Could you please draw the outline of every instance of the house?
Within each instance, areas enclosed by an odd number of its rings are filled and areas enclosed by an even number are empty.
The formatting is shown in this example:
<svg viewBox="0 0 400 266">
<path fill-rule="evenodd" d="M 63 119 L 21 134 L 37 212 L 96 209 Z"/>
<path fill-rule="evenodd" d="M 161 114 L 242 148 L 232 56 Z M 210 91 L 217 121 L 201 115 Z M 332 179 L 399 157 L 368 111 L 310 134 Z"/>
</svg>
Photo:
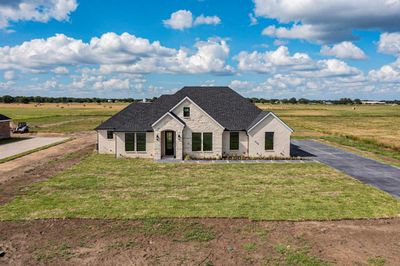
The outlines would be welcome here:
<svg viewBox="0 0 400 266">
<path fill-rule="evenodd" d="M 10 126 L 11 118 L 8 117 L 4 115 L 0 114 L 0 139 L 3 139 L 10 138 L 10 130 L 11 132 Z"/>
<path fill-rule="evenodd" d="M 220 158 L 224 156 L 276 157 L 290 157 L 290 137 L 293 130 L 273 113 L 259 109 L 248 100 L 228 87 L 185 87 L 171 95 L 163 95 L 151 103 L 133 103 L 97 127 L 97 138 L 98 152 L 104 154 L 114 154 L 118 157 L 141 157 L 158 159 L 167 158 L 183 159 L 188 156 L 192 158 Z"/>
</svg>

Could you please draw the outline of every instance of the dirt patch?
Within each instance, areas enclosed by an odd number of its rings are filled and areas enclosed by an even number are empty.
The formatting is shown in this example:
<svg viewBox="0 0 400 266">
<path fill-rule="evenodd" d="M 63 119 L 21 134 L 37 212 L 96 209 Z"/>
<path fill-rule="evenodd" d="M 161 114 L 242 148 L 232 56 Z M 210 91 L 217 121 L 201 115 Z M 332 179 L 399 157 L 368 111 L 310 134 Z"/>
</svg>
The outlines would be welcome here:
<svg viewBox="0 0 400 266">
<path fill-rule="evenodd" d="M 178 264 L 191 265 L 254 265 L 298 262 L 290 265 L 322 265 L 326 262 L 341 265 L 365 265 L 372 261 L 384 262 L 388 265 L 399 265 L 400 261 L 398 254 L 400 246 L 400 219 L 314 222 L 254 222 L 242 219 L 198 219 L 146 220 L 138 221 L 68 219 L 64 220 L 43 220 L 14 222 L 8 221 L 0 222 L 0 246 L 7 253 L 0 260 L 0 264 L 23 265 L 49 264 L 56 265 L 174 265 Z"/>
<path fill-rule="evenodd" d="M 70 167 L 78 162 L 94 149 L 95 137 L 93 133 L 78 134 L 72 135 L 74 139 L 65 143 L 21 157 L 5 163 L 0 164 L 0 205 L 5 203 L 19 194 L 24 193 L 23 189 L 31 184 L 31 183 L 44 180 Z"/>
</svg>

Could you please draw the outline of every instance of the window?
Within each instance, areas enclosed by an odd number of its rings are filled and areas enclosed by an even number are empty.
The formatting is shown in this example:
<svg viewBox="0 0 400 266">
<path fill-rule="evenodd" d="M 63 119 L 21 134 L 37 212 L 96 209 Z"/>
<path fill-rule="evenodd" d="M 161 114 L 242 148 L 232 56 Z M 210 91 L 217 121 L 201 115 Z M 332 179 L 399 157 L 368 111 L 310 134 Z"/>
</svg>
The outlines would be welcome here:
<svg viewBox="0 0 400 266">
<path fill-rule="evenodd" d="M 239 150 L 239 132 L 230 132 L 230 150 Z"/>
<path fill-rule="evenodd" d="M 273 150 L 274 148 L 274 132 L 266 132 L 265 135 L 265 150 Z"/>
<path fill-rule="evenodd" d="M 107 131 L 107 139 L 113 139 L 113 131 Z"/>
<path fill-rule="evenodd" d="M 183 116 L 186 117 L 190 117 L 190 107 L 183 107 Z"/>
<path fill-rule="evenodd" d="M 125 133 L 125 151 L 134 151 L 135 149 L 135 133 Z"/>
<path fill-rule="evenodd" d="M 201 151 L 201 133 L 192 133 L 192 151 Z"/>
<path fill-rule="evenodd" d="M 146 151 L 146 133 L 136 133 L 137 149 L 138 153 L 140 151 Z"/>
<path fill-rule="evenodd" d="M 212 148 L 213 140 L 212 133 L 203 133 L 203 151 L 212 151 L 213 146 Z"/>
</svg>

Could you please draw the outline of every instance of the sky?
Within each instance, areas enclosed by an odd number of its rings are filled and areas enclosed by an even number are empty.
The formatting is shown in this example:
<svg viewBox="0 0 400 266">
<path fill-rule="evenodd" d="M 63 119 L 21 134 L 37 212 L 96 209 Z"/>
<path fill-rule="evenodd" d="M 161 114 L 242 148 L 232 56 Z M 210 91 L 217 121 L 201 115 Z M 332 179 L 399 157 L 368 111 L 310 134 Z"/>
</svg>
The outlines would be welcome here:
<svg viewBox="0 0 400 266">
<path fill-rule="evenodd" d="M 120 98 L 141 98 L 173 93 L 184 86 L 229 86 L 246 97 L 279 98 L 338 99 L 343 97 L 386 100 L 400 99 L 400 0 L 230 0 L 120 0 L 116 1 L 84 0 L 0 0 L 0 95 L 54 96 Z"/>
</svg>

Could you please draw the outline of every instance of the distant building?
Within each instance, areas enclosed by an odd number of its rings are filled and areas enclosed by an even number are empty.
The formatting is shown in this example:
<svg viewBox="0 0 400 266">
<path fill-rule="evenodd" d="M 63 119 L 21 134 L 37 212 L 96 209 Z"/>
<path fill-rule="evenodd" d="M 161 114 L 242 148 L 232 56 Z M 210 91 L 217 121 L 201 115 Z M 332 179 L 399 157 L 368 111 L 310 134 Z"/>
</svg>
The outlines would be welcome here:
<svg viewBox="0 0 400 266">
<path fill-rule="evenodd" d="M 11 132 L 10 126 L 11 118 L 8 117 L 4 115 L 0 114 L 0 139 L 3 139 L 10 138 L 10 130 Z"/>
<path fill-rule="evenodd" d="M 379 104 L 386 104 L 386 102 L 382 101 L 364 100 L 366 101 L 361 101 L 363 105 L 364 104 L 376 105 Z"/>
</svg>

